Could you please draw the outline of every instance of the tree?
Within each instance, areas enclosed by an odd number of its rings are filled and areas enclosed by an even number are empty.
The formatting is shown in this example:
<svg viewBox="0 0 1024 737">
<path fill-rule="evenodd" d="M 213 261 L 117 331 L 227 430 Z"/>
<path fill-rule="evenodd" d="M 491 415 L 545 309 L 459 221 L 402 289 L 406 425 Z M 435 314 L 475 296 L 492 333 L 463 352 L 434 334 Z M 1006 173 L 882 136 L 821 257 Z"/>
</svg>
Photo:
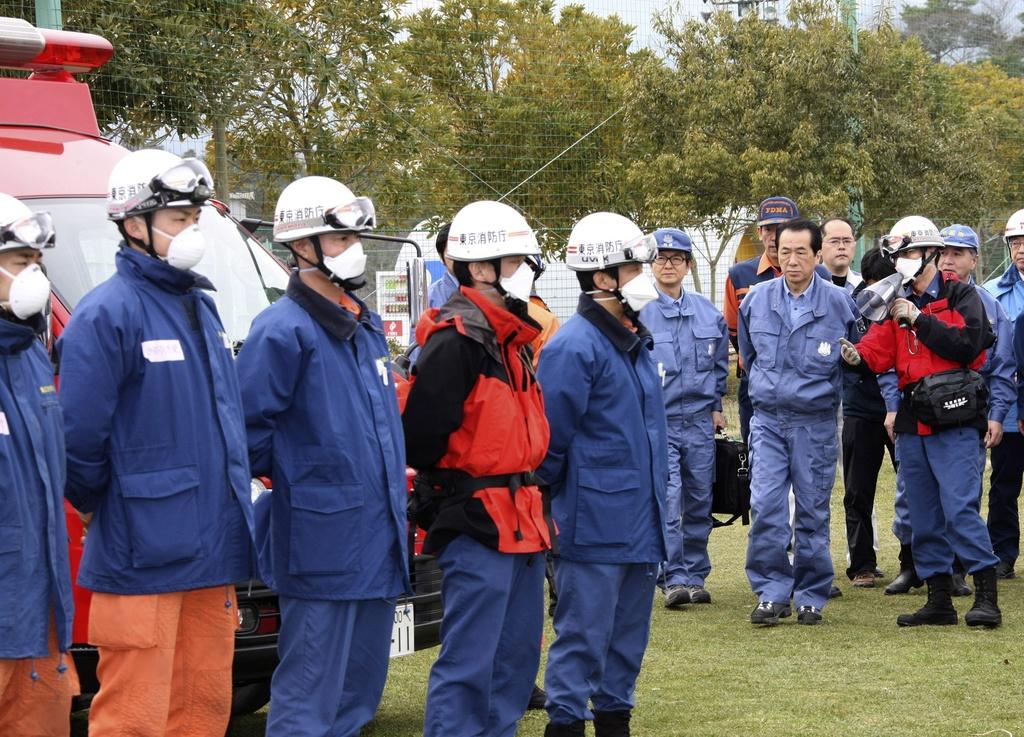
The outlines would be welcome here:
<svg viewBox="0 0 1024 737">
<path fill-rule="evenodd" d="M 916 40 L 905 41 L 890 27 L 860 32 L 860 54 L 854 54 L 847 31 L 837 21 L 833 6 L 821 2 L 792 3 L 787 25 L 776 26 L 749 16 L 739 21 L 722 12 L 705 23 L 691 21 L 677 25 L 664 16 L 657 27 L 666 39 L 667 61 L 650 59 L 637 73 L 629 90 L 626 142 L 638 155 L 630 170 L 630 181 L 642 197 L 642 220 L 649 225 L 674 223 L 698 229 L 698 243 L 714 274 L 729 240 L 751 224 L 753 208 L 762 197 L 782 193 L 795 199 L 803 212 L 815 216 L 846 212 L 852 190 L 862 193 L 869 230 L 877 230 L 904 214 L 917 213 L 970 222 L 985 210 L 984 201 L 997 182 L 990 132 L 968 114 L 968 107 L 953 89 L 950 68 L 934 63 Z"/>
<path fill-rule="evenodd" d="M 989 59 L 1009 73 L 1018 76 L 1024 75 L 1024 34 L 1014 32 L 1014 14 L 1018 21 L 1024 22 L 1024 14 L 1019 14 L 1019 3 L 1014 0 L 985 0 L 980 3 L 976 0 L 927 0 L 923 6 L 906 5 L 900 15 L 908 35 L 918 38 L 936 62 L 959 63 Z"/>
<path fill-rule="evenodd" d="M 562 8 L 557 18 L 551 0 L 442 0 L 439 6 L 415 13 L 406 23 L 408 38 L 401 44 L 401 65 L 409 86 L 421 96 L 420 110 L 428 112 L 429 137 L 438 144 L 418 164 L 445 183 L 436 204 L 447 217 L 471 199 L 507 197 L 510 203 L 522 209 L 534 226 L 545 230 L 550 248 L 559 246 L 576 218 L 595 209 L 629 210 L 629 196 L 625 190 L 621 108 L 623 91 L 636 55 L 629 52 L 632 29 L 615 17 L 601 18 L 573 5 Z"/>
</svg>

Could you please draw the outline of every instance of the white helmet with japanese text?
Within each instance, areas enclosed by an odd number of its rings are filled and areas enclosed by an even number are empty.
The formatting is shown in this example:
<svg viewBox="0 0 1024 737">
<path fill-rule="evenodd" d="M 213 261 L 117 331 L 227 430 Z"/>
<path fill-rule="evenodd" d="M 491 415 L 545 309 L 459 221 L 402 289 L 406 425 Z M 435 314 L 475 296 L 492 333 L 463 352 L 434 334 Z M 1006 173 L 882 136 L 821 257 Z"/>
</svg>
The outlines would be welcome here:
<svg viewBox="0 0 1024 737">
<path fill-rule="evenodd" d="M 598 212 L 586 216 L 576 223 L 570 234 L 566 251 L 566 265 L 573 271 L 592 271 L 601 270 L 627 263 L 652 263 L 657 255 L 657 242 L 653 235 L 645 235 L 638 226 L 626 217 L 611 212 Z"/>
<path fill-rule="evenodd" d="M 456 214 L 451 223 L 445 256 L 454 260 L 466 262 L 489 261 L 509 256 L 540 256 L 541 252 L 535 233 L 521 213 L 505 203 L 484 200 L 467 204 Z"/>
</svg>

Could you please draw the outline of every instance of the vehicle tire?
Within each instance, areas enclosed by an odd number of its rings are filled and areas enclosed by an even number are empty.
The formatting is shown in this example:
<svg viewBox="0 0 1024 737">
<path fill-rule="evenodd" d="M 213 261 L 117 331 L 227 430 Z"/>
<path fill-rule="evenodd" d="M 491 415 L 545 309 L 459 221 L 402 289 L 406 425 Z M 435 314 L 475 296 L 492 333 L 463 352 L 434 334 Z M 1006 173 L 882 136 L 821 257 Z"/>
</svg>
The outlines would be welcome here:
<svg viewBox="0 0 1024 737">
<path fill-rule="evenodd" d="M 233 688 L 231 715 L 238 716 L 257 712 L 270 701 L 270 680 L 260 682 L 238 685 Z"/>
</svg>

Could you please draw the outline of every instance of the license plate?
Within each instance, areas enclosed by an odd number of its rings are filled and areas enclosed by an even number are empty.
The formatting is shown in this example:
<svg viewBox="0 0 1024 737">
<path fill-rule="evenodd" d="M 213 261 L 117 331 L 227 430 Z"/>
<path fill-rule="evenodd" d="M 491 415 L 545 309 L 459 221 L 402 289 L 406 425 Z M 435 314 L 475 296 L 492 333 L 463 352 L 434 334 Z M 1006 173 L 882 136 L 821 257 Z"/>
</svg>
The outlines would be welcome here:
<svg viewBox="0 0 1024 737">
<path fill-rule="evenodd" d="M 413 603 L 398 604 L 395 609 L 390 654 L 391 658 L 412 654 L 415 650 L 414 611 Z"/>
</svg>

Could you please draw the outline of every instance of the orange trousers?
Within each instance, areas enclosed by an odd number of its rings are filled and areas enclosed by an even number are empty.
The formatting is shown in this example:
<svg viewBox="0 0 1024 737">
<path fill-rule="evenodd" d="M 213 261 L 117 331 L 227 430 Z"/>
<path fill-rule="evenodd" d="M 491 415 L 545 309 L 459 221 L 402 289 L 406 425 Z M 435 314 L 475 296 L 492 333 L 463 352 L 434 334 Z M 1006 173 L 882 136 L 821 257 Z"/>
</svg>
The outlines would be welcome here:
<svg viewBox="0 0 1024 737">
<path fill-rule="evenodd" d="M 89 737 L 223 737 L 230 717 L 234 634 L 239 624 L 234 586 L 150 595 L 93 594 L 89 620 L 89 639 L 99 650 L 98 677 L 101 686 L 92 703 L 89 718 Z"/>
<path fill-rule="evenodd" d="M 70 730 L 70 714 L 72 697 L 79 693 L 79 682 L 70 654 L 61 655 L 58 650 L 55 626 L 51 618 L 48 639 L 49 656 L 45 658 L 0 659 L 0 733 L 5 737 L 68 737 Z M 60 673 L 62 663 L 67 669 Z M 32 673 L 38 674 L 33 680 Z"/>
</svg>

